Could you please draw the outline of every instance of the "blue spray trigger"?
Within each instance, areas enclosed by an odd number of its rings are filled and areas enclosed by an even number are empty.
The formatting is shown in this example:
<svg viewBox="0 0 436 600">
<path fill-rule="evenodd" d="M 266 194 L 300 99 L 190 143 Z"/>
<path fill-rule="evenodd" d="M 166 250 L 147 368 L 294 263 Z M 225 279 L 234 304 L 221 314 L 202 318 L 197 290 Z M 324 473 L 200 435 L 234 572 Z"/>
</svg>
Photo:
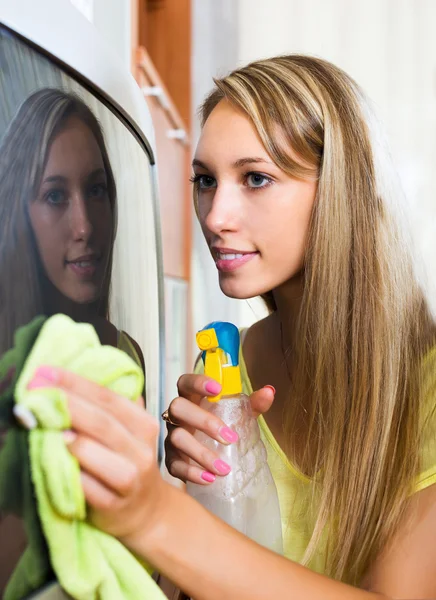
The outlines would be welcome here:
<svg viewBox="0 0 436 600">
<path fill-rule="evenodd" d="M 240 337 L 238 328 L 233 323 L 216 321 L 211 323 L 204 327 L 201 331 L 209 329 L 214 329 L 217 337 L 219 346 L 230 358 L 231 366 L 239 366 Z M 205 363 L 206 352 L 202 352 L 202 359 Z"/>
</svg>

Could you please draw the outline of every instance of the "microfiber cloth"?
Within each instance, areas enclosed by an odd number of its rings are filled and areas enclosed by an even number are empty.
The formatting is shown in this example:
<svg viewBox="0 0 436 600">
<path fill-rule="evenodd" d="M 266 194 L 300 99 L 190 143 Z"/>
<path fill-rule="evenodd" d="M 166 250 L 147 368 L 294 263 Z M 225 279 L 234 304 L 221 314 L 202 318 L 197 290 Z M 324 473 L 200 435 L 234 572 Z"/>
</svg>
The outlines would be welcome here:
<svg viewBox="0 0 436 600">
<path fill-rule="evenodd" d="M 51 565 L 62 588 L 76 600 L 164 600 L 164 596 L 146 569 L 119 541 L 94 527 L 86 521 L 86 505 L 80 479 L 80 469 L 77 461 L 67 449 L 61 432 L 71 426 L 66 397 L 63 391 L 52 387 L 28 390 L 27 387 L 38 367 L 44 365 L 64 368 L 106 387 L 118 394 L 133 400 L 138 398 L 143 388 L 143 373 L 129 356 L 115 348 L 101 345 L 93 327 L 87 324 L 77 324 L 65 315 L 55 315 L 44 323 L 19 376 L 15 389 L 16 404 L 29 410 L 37 420 L 37 427 L 29 433 L 29 451 L 31 475 L 36 494 L 38 514 L 49 551 Z"/>
</svg>

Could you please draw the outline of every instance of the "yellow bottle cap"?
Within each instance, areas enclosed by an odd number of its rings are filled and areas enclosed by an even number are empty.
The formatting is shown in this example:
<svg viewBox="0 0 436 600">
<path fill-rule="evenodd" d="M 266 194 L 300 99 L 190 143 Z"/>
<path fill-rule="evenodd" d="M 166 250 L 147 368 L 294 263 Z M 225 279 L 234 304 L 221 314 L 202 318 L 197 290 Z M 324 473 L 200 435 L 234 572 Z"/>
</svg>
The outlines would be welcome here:
<svg viewBox="0 0 436 600">
<path fill-rule="evenodd" d="M 196 339 L 199 349 L 203 351 L 204 369 L 205 374 L 219 383 L 222 387 L 221 392 L 213 397 L 208 397 L 209 402 L 217 402 L 224 396 L 234 396 L 242 393 L 242 387 L 239 364 L 239 333 L 236 327 L 230 323 L 216 322 L 196 334 Z"/>
</svg>

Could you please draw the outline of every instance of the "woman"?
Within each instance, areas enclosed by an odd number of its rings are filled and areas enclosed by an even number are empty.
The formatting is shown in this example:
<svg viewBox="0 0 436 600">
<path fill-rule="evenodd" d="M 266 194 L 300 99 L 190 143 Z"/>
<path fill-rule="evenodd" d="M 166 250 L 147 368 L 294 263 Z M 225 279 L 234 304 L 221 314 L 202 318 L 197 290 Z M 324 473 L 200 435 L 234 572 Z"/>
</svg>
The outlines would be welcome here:
<svg viewBox="0 0 436 600">
<path fill-rule="evenodd" d="M 12 346 L 14 331 L 40 314 L 50 315 L 61 312 L 77 320 L 92 323 L 103 343 L 122 348 L 144 369 L 142 353 L 136 342 L 109 322 L 109 295 L 116 216 L 116 186 L 100 125 L 91 111 L 79 98 L 56 89 L 42 89 L 26 99 L 5 134 L 0 149 L 0 356 Z M 13 516 L 2 514 L 0 505 L 0 538 L 9 540 L 6 554 L 0 562 L 0 594 L 27 543 L 21 522 Z M 0 452 L 4 433 L 0 432 Z"/>
<path fill-rule="evenodd" d="M 200 222 L 219 271 L 220 287 L 227 296 L 242 298 L 263 295 L 272 313 L 245 333 L 242 357 L 245 391 L 259 390 L 250 397 L 255 410 L 264 413 L 276 395 L 270 411 L 260 422 L 279 493 L 283 518 L 286 558 L 272 554 L 226 526 L 182 493 L 161 481 L 155 461 L 156 423 L 138 408 L 72 375 L 47 368 L 37 374 L 68 391 L 73 431 L 65 434 L 71 450 L 82 466 L 84 488 L 93 522 L 116 536 L 195 598 L 249 598 L 342 599 L 435 597 L 436 534 L 435 335 L 434 323 L 414 272 L 411 254 L 398 223 L 392 192 L 366 101 L 356 84 L 338 68 L 321 60 L 296 55 L 256 62 L 220 80 L 202 108 L 203 129 L 194 160 L 195 199 Z M 197 407 L 200 397 L 218 393 L 217 384 L 201 374 L 181 376 L 178 397 L 170 406 L 167 463 L 172 475 L 206 485 L 222 473 L 214 455 L 196 444 L 192 431 L 198 428 L 225 444 L 236 440 L 225 424 Z"/>
</svg>

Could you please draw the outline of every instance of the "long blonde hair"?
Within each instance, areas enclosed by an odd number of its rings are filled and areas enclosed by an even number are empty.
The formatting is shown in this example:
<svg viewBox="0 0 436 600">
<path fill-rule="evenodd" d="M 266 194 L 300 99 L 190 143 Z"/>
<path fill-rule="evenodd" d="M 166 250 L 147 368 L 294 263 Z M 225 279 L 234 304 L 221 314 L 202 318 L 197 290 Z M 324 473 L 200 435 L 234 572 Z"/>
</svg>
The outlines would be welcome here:
<svg viewBox="0 0 436 600">
<path fill-rule="evenodd" d="M 393 189 L 383 166 L 384 152 L 380 147 L 368 103 L 356 83 L 340 69 L 323 60 L 293 54 L 255 62 L 219 80 L 200 110 L 203 124 L 217 104 L 224 98 L 249 116 L 271 158 L 283 171 L 297 178 L 317 177 L 318 187 L 304 264 L 304 290 L 293 353 L 292 399 L 285 408 L 285 432 L 290 439 L 295 423 L 295 405 L 308 399 L 309 425 L 305 456 L 311 456 L 311 469 L 322 486 L 313 485 L 318 515 L 305 558 L 306 565 L 318 546 L 324 531 L 328 531 L 326 575 L 357 585 L 373 559 L 394 533 L 404 512 L 419 466 L 421 390 L 420 362 L 435 333 L 434 324 L 416 276 L 411 252 L 399 222 Z M 276 309 L 272 292 L 265 299 L 272 310 Z"/>
</svg>

